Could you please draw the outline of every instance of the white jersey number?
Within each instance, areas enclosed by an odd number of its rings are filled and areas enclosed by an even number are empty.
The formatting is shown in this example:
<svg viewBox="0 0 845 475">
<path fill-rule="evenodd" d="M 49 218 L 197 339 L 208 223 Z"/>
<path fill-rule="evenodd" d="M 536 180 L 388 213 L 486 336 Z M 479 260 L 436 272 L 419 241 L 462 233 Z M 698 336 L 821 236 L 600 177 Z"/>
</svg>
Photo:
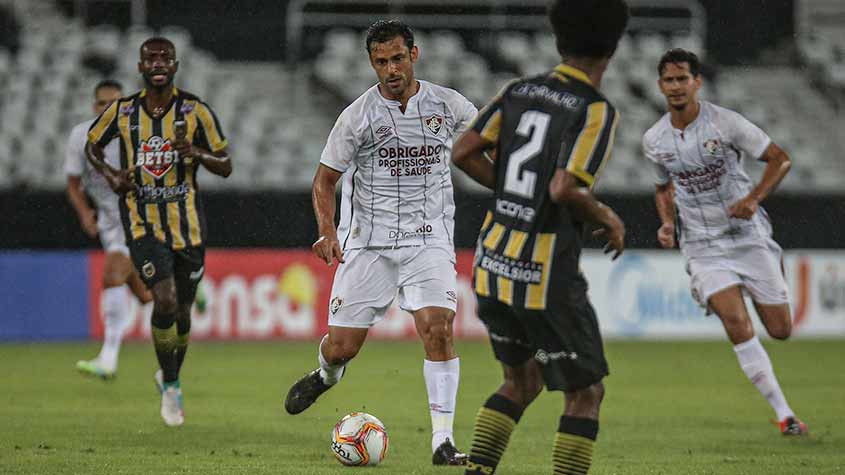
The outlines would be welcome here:
<svg viewBox="0 0 845 475">
<path fill-rule="evenodd" d="M 542 150 L 551 116 L 547 113 L 536 111 L 525 111 L 521 117 L 515 133 L 525 137 L 529 137 L 529 141 L 512 153 L 509 158 L 504 185 L 504 191 L 519 196 L 527 198 L 532 198 L 537 179 L 537 173 L 529 170 L 522 170 L 523 165 L 528 161 L 537 156 Z"/>
</svg>

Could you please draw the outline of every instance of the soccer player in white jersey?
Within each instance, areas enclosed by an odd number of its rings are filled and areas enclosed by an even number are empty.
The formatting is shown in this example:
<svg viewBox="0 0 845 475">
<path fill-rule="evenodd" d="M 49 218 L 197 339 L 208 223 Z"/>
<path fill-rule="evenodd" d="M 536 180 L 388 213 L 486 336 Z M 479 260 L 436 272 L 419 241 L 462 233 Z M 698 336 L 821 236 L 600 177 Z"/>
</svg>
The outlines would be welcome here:
<svg viewBox="0 0 845 475">
<path fill-rule="evenodd" d="M 103 281 L 102 311 L 104 319 L 104 336 L 103 345 L 98 356 L 91 360 L 81 360 L 76 363 L 77 369 L 84 374 L 94 375 L 107 380 L 116 374 L 120 347 L 124 331 L 133 322 L 127 286 L 142 304 L 149 302 L 152 297 L 131 263 L 118 208 L 118 197 L 111 189 L 101 174 L 97 172 L 86 158 L 85 149 L 88 131 L 95 118 L 76 125 L 71 131 L 65 153 L 64 171 L 67 176 L 67 195 L 79 218 L 83 231 L 92 238 L 98 236 L 105 254 Z M 122 96 L 121 84 L 113 80 L 103 80 L 95 86 L 93 110 L 97 117 L 115 100 Z M 118 142 L 114 141 L 105 148 L 106 160 L 115 167 L 119 167 L 119 155 Z M 94 202 L 96 210 L 89 205 L 86 193 Z"/>
<path fill-rule="evenodd" d="M 767 331 L 772 338 L 783 340 L 790 336 L 792 327 L 787 285 L 783 273 L 781 247 L 771 238 L 772 230 L 767 214 L 760 204 L 781 181 L 790 169 L 791 159 L 760 129 L 738 113 L 698 99 L 697 95 L 702 83 L 699 60 L 693 52 L 674 48 L 664 54 L 658 65 L 660 90 L 666 98 L 669 112 L 645 133 L 643 140 L 644 154 L 654 165 L 656 180 L 656 205 L 662 224 L 657 233 L 660 246 L 674 248 L 676 228 L 691 279 L 692 295 L 702 306 L 718 315 L 734 348 L 742 370 L 768 401 L 776 413 L 783 435 L 801 435 L 807 433 L 806 425 L 797 418 L 787 402 L 775 375 L 768 354 L 756 336 L 743 299 L 743 291 L 749 295 Z M 755 186 L 743 169 L 742 158 L 767 162 L 761 181 Z"/>
<path fill-rule="evenodd" d="M 329 331 L 318 347 L 319 368 L 298 381 L 290 390 L 284 406 L 291 415 L 302 412 L 343 376 L 346 364 L 358 353 L 370 328 L 382 318 L 398 292 L 400 307 L 412 314 L 427 356 L 422 367 L 428 393 L 433 432 L 432 445 L 434 465 L 464 465 L 467 456 L 454 447 L 453 422 L 459 376 L 459 360 L 454 349 L 452 325 L 456 308 L 456 279 L 453 234 L 455 205 L 449 165 L 453 140 L 471 124 L 478 112 L 474 105 L 454 90 L 414 78 L 413 66 L 419 55 L 410 27 L 396 20 L 375 22 L 367 31 L 366 48 L 379 81 L 342 112 L 328 138 L 313 184 L 313 200 L 320 236 L 311 249 L 330 266 L 335 259 L 339 264 L 334 280 L 329 307 Z M 335 186 L 343 177 L 340 225 L 335 230 Z"/>
</svg>

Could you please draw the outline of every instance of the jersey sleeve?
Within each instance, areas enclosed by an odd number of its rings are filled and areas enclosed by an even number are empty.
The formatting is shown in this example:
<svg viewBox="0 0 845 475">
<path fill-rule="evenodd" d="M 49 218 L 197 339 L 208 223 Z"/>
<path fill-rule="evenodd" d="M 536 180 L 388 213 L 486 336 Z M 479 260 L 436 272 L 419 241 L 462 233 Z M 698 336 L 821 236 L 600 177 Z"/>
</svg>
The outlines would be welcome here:
<svg viewBox="0 0 845 475">
<path fill-rule="evenodd" d="M 496 144 L 498 141 L 502 119 L 502 107 L 505 94 L 510 85 L 506 85 L 494 98 L 494 99 L 478 112 L 475 122 L 470 127 L 480 134 L 486 141 Z"/>
<path fill-rule="evenodd" d="M 605 101 L 599 101 L 588 104 L 583 120 L 579 122 L 579 127 L 574 136 L 574 141 L 568 154 L 562 154 L 557 166 L 564 169 L 578 178 L 588 186 L 592 187 L 601 169 L 609 161 L 614 140 L 616 128 L 619 118 L 618 112 Z"/>
<path fill-rule="evenodd" d="M 465 131 L 470 128 L 478 115 L 478 111 L 474 104 L 464 97 L 460 96 L 461 100 L 458 106 L 458 110 L 456 111 L 456 122 L 454 134 L 456 136 L 460 136 Z"/>
<path fill-rule="evenodd" d="M 205 103 L 198 101 L 195 108 L 198 126 L 198 133 L 194 137 L 194 145 L 205 148 L 212 152 L 218 152 L 227 146 L 228 142 L 222 131 L 219 120 L 211 108 Z"/>
<path fill-rule="evenodd" d="M 356 155 L 359 145 L 358 137 L 352 125 L 350 118 L 349 109 L 346 109 L 338 118 L 330 133 L 320 159 L 320 163 L 339 172 L 345 172 L 352 162 Z"/>
<path fill-rule="evenodd" d="M 652 144 L 650 144 L 647 136 L 644 136 L 642 145 L 643 152 L 651 166 L 653 178 L 656 185 L 666 185 L 670 180 L 670 176 L 668 170 L 662 165 L 658 159 Z"/>
<path fill-rule="evenodd" d="M 733 145 L 734 145 L 742 151 L 755 159 L 759 159 L 771 143 L 771 139 L 764 131 L 741 115 L 733 111 L 726 110 L 724 111 L 728 129 L 727 131 Z"/>
<path fill-rule="evenodd" d="M 85 154 L 86 138 L 86 128 L 79 126 L 73 128 L 69 136 L 65 149 L 65 156 L 63 169 L 65 174 L 69 176 L 82 176 L 84 170 L 86 158 Z"/>
<path fill-rule="evenodd" d="M 116 100 L 95 120 L 88 131 L 87 137 L 88 141 L 104 148 L 107 144 L 117 136 L 118 132 L 118 112 L 120 101 Z"/>
</svg>

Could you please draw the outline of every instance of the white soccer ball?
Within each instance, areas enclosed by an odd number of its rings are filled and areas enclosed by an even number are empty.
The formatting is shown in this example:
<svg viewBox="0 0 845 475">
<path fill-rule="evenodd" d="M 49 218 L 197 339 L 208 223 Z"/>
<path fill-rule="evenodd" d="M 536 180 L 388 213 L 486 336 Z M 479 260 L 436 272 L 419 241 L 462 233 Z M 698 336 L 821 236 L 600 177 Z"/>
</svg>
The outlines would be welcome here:
<svg viewBox="0 0 845 475">
<path fill-rule="evenodd" d="M 341 464 L 349 466 L 378 465 L 384 458 L 388 448 L 388 433 L 380 420 L 369 414 L 361 412 L 355 412 L 345 416 L 336 424 L 332 433 L 332 441 L 331 448 L 336 458 Z"/>
</svg>

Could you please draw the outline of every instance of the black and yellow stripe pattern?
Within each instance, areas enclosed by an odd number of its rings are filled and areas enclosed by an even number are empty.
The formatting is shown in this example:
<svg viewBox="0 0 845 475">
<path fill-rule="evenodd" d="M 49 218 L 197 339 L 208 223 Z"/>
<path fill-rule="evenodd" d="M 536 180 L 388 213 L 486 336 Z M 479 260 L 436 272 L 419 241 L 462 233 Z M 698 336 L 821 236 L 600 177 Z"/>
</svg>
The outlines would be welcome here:
<svg viewBox="0 0 845 475">
<path fill-rule="evenodd" d="M 187 128 L 187 139 L 197 146 L 216 153 L 228 146 L 218 120 L 209 106 L 191 94 L 174 88 L 173 100 L 164 114 L 155 116 L 145 109 L 146 90 L 116 101 L 94 123 L 89 131 L 88 140 L 103 147 L 115 138 L 121 141 L 121 168 L 132 169 L 136 190 L 126 194 L 119 204 L 127 239 L 134 240 L 150 235 L 176 250 L 203 245 L 204 239 L 204 217 L 197 189 L 196 175 L 198 164 L 190 159 L 180 159 L 170 144 L 175 137 L 174 126 L 175 121 L 185 121 Z"/>
<path fill-rule="evenodd" d="M 485 403 L 476 415 L 472 443 L 465 474 L 477 474 L 492 475 L 507 448 L 510 436 L 521 417 L 523 409 L 507 399 L 497 394 L 493 394 Z"/>
<path fill-rule="evenodd" d="M 493 221 L 493 212 L 488 212 L 479 236 L 480 247 L 473 275 L 475 292 L 481 297 L 493 297 L 505 304 L 517 306 L 532 310 L 542 310 L 546 308 L 549 283 L 554 257 L 556 233 L 533 233 L 512 229 Z M 507 273 L 489 269 L 485 264 L 491 260 L 498 264 L 494 269 L 503 269 L 506 265 L 510 269 L 520 269 L 526 279 L 516 279 Z"/>
<path fill-rule="evenodd" d="M 584 124 L 576 138 L 566 163 L 566 170 L 580 179 L 589 186 L 593 186 L 600 171 L 609 161 L 619 117 L 619 113 L 611 109 L 607 102 L 595 102 L 587 106 Z"/>
<path fill-rule="evenodd" d="M 592 461 L 592 456 L 594 441 L 586 437 L 565 433 L 557 432 L 555 437 L 553 451 L 553 473 L 556 475 L 586 475 L 590 468 Z"/>
</svg>

